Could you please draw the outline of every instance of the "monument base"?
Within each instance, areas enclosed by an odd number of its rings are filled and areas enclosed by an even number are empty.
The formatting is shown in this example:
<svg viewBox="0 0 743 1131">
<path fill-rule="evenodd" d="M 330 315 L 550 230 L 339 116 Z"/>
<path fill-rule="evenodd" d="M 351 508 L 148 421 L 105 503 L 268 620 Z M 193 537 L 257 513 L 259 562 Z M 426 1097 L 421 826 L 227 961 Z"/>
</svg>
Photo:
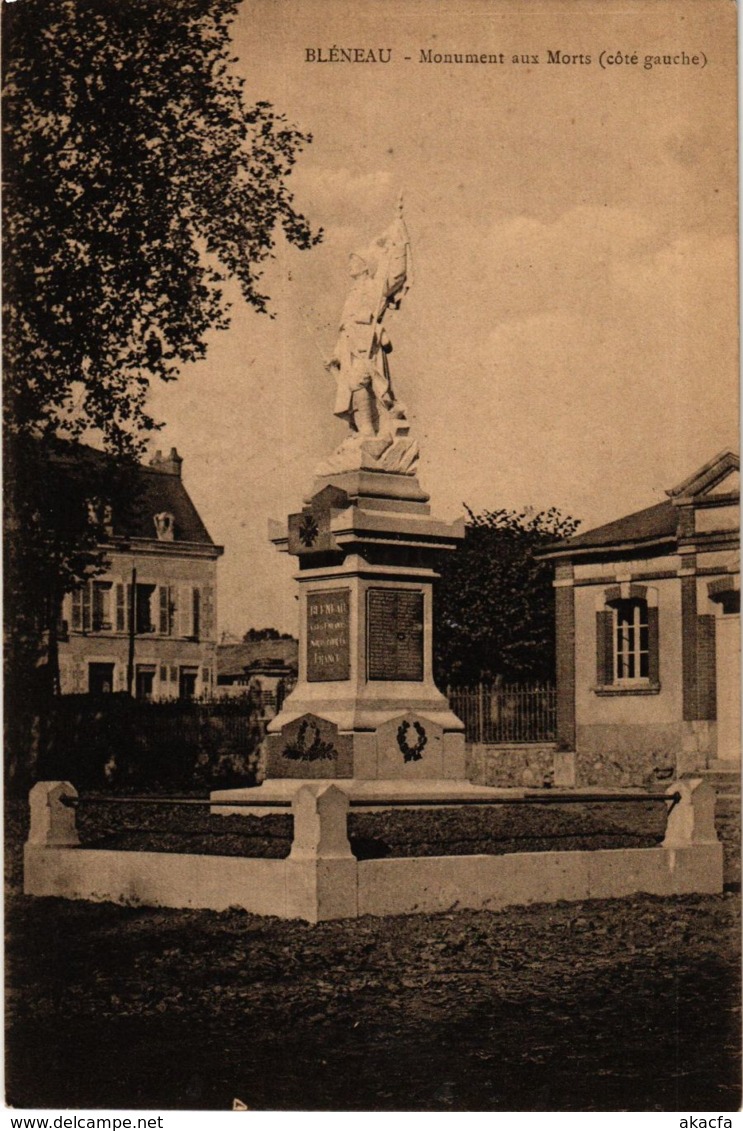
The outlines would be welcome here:
<svg viewBox="0 0 743 1131">
<path fill-rule="evenodd" d="M 274 528 L 272 540 L 279 550 L 298 556 L 300 641 L 298 682 L 269 726 L 264 745 L 267 779 L 415 781 L 464 780 L 464 727 L 435 683 L 433 672 L 433 586 L 441 553 L 452 551 L 465 535 L 463 521 L 448 522 L 431 517 L 427 496 L 414 476 L 361 467 L 318 478 L 303 512 L 289 516 L 287 528 Z"/>
<path fill-rule="evenodd" d="M 287 701 L 287 710 L 274 720 L 263 744 L 267 779 L 353 780 L 364 779 L 411 781 L 465 779 L 464 735 L 458 720 L 451 713 L 442 695 L 441 702 L 411 698 L 388 701 L 384 707 L 351 710 L 331 699 L 307 702 L 293 697 Z M 446 730 L 447 725 L 460 727 L 456 730 Z"/>
<path fill-rule="evenodd" d="M 315 786 L 336 785 L 347 794 L 356 811 L 366 812 L 391 803 L 395 807 L 421 808 L 429 802 L 437 807 L 449 803 L 455 806 L 463 801 L 484 800 L 515 795 L 523 796 L 524 791 L 476 785 L 464 779 L 436 779 L 405 781 L 397 779 L 375 780 L 351 778 L 341 781 L 334 777 L 325 779 L 277 778 L 268 780 L 258 787 L 213 791 L 209 796 L 215 807 L 210 811 L 217 815 L 247 815 L 256 816 L 290 812 L 291 800 L 301 787 L 308 784 Z M 257 802 L 254 809 L 245 804 L 230 807 L 230 801 Z M 367 801 L 369 808 L 362 804 Z"/>
</svg>

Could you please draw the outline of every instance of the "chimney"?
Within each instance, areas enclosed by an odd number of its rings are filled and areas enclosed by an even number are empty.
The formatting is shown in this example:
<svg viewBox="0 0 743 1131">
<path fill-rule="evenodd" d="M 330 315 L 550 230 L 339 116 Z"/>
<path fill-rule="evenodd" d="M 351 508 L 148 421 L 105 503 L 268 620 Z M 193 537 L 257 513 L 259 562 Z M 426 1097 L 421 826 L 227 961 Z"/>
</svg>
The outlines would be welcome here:
<svg viewBox="0 0 743 1131">
<path fill-rule="evenodd" d="M 164 459 L 161 450 L 157 450 L 150 461 L 150 466 L 164 473 L 181 477 L 181 470 L 183 459 L 179 455 L 176 448 L 172 446 L 169 456 Z"/>
</svg>

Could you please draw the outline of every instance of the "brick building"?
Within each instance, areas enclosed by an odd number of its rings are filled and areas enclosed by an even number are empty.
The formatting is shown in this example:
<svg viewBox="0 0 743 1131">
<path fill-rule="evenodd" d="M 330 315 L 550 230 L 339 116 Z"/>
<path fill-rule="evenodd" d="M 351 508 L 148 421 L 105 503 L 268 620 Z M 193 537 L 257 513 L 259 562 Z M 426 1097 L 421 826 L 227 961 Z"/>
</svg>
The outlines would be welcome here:
<svg viewBox="0 0 743 1131">
<path fill-rule="evenodd" d="M 182 458 L 174 448 L 166 459 L 158 452 L 148 465 L 137 468 L 134 496 L 124 518 L 110 513 L 97 517 L 109 534 L 103 546 L 108 564 L 105 572 L 64 598 L 63 627 L 59 648 L 61 693 L 100 693 L 131 690 L 132 694 L 145 699 L 188 698 L 212 694 L 216 683 L 216 564 L 224 549 L 214 544 L 182 482 Z"/>
<path fill-rule="evenodd" d="M 637 784 L 693 770 L 735 767 L 740 761 L 739 534 L 739 459 L 732 451 L 724 451 L 667 493 L 665 501 L 555 545 L 544 556 L 554 561 L 556 577 L 558 740 L 565 777 L 575 776 L 576 783 Z"/>
</svg>

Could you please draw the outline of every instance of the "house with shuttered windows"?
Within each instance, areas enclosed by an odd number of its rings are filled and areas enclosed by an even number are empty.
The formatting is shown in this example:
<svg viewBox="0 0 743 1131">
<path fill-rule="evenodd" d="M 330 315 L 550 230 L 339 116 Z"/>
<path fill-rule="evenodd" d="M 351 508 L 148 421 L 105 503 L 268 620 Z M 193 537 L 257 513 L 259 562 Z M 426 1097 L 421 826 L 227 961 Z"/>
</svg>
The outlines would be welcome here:
<svg viewBox="0 0 743 1131">
<path fill-rule="evenodd" d="M 107 540 L 102 546 L 107 564 L 106 571 L 64 598 L 59 649 L 61 693 L 104 693 L 129 691 L 141 699 L 191 698 L 212 695 L 216 684 L 216 628 L 217 560 L 224 550 L 212 541 L 182 481 L 182 458 L 174 448 L 165 459 L 159 451 L 147 466 L 138 467 L 135 497 L 123 521 L 109 510 L 96 518 L 107 531 Z"/>
<path fill-rule="evenodd" d="M 666 493 L 666 500 L 555 545 L 542 555 L 555 564 L 558 752 L 562 783 L 637 785 L 696 771 L 740 770 L 740 728 L 739 457 L 726 449 Z"/>
</svg>

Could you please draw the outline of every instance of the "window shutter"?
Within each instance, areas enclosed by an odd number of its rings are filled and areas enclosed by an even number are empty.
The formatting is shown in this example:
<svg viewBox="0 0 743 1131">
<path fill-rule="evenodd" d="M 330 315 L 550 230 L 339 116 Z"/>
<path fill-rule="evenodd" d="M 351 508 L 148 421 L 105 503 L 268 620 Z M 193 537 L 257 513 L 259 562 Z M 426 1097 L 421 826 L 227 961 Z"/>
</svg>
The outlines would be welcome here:
<svg viewBox="0 0 743 1131">
<path fill-rule="evenodd" d="M 104 590 L 100 583 L 92 582 L 92 626 L 94 631 L 100 631 L 104 626 L 105 619 L 104 600 Z"/>
<path fill-rule="evenodd" d="M 194 587 L 192 591 L 192 635 L 198 638 L 200 636 L 201 624 L 201 592 L 198 587 Z"/>
<path fill-rule="evenodd" d="M 170 635 L 170 629 L 169 590 L 168 586 L 158 586 L 159 598 L 159 612 L 158 629 L 160 635 Z"/>
<path fill-rule="evenodd" d="M 72 629 L 76 631 L 82 631 L 83 625 L 82 601 L 83 602 L 82 590 L 79 589 L 72 592 L 72 604 L 71 621 Z"/>
<path fill-rule="evenodd" d="M 57 611 L 56 622 L 58 637 L 63 640 L 68 627 L 66 614 L 67 610 L 67 598 L 65 596 L 60 603 Z"/>
<path fill-rule="evenodd" d="M 648 607 L 648 677 L 651 683 L 659 683 L 660 677 L 659 632 L 659 611 L 657 607 Z"/>
<path fill-rule="evenodd" d="M 205 585 L 202 591 L 202 635 L 204 639 L 212 639 L 214 632 L 214 598 L 213 587 L 210 585 Z"/>
<path fill-rule="evenodd" d="M 596 613 L 597 682 L 599 686 L 607 685 L 613 682 L 614 674 L 614 619 L 611 610 L 601 610 Z"/>
<path fill-rule="evenodd" d="M 115 615 L 115 626 L 117 632 L 125 632 L 127 629 L 125 599 L 125 586 L 121 583 L 117 583 L 115 589 L 116 610 Z"/>
<path fill-rule="evenodd" d="M 179 586 L 177 593 L 177 619 L 178 627 L 177 634 L 181 637 L 186 637 L 191 635 L 191 591 L 189 586 Z"/>
<path fill-rule="evenodd" d="M 91 626 L 91 586 L 88 582 L 82 590 L 82 631 L 89 631 Z"/>
</svg>

